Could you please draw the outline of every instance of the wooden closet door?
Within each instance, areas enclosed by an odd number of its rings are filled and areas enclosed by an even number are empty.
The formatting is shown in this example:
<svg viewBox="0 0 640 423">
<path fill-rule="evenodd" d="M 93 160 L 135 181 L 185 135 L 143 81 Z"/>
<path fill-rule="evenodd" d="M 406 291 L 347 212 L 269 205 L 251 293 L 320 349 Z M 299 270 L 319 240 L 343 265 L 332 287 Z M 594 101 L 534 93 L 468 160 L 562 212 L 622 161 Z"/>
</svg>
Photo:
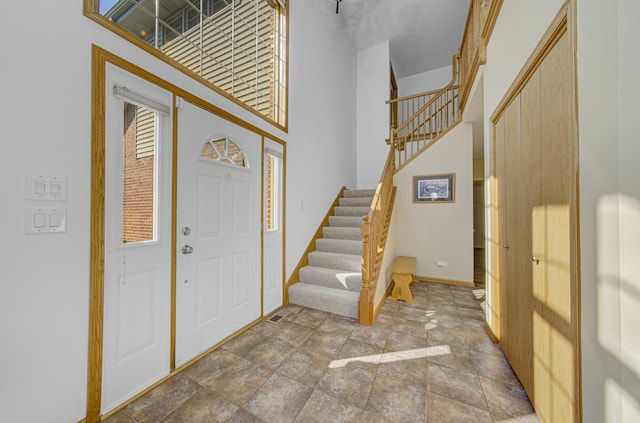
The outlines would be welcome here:
<svg viewBox="0 0 640 423">
<path fill-rule="evenodd" d="M 533 210 L 532 260 L 534 340 L 534 403 L 542 420 L 550 422 L 570 422 L 575 420 L 577 399 L 576 357 L 577 321 L 577 238 L 575 146 L 573 132 L 573 84 L 569 35 L 565 32 L 539 67 L 540 79 L 540 202 Z"/>
<path fill-rule="evenodd" d="M 498 239 L 508 248 L 500 248 L 499 267 L 501 341 L 505 354 L 543 422 L 573 422 L 579 417 L 578 337 L 577 224 L 576 201 L 577 195 L 575 138 L 573 132 L 574 94 L 569 37 L 565 32 L 556 43 L 508 105 L 496 123 L 495 150 L 498 204 Z"/>
<path fill-rule="evenodd" d="M 506 216 L 513 215 L 511 228 L 512 234 L 509 251 L 509 268 L 513 269 L 508 286 L 509 307 L 515 310 L 510 315 L 508 326 L 514 346 L 506 354 L 513 368 L 524 387 L 531 397 L 535 391 L 534 366 L 534 357 L 533 314 L 534 304 L 532 267 L 533 211 L 540 201 L 541 142 L 540 135 L 540 74 L 539 70 L 534 73 L 529 81 L 514 101 L 519 103 L 519 117 L 512 117 L 505 113 L 505 118 L 510 120 L 517 119 L 516 123 L 520 130 L 517 141 L 519 148 L 519 158 L 515 152 L 507 160 L 518 166 L 520 177 L 519 183 L 509 191 L 518 193 L 518 197 L 512 200 L 516 202 Z M 517 143 L 514 137 L 513 144 Z"/>
<path fill-rule="evenodd" d="M 524 162 L 522 152 L 522 118 L 520 96 L 516 96 L 505 112 L 505 173 L 506 177 L 505 196 L 505 203 L 506 272 L 505 285 L 507 313 L 505 319 L 507 341 L 504 347 L 505 353 L 518 377 L 525 386 L 531 378 L 531 356 L 530 352 L 532 348 L 531 331 L 531 296 L 530 281 L 526 277 L 528 262 L 521 260 L 527 253 L 527 232 L 522 230 L 527 226 L 526 187 L 530 180 L 523 173 Z"/>
</svg>

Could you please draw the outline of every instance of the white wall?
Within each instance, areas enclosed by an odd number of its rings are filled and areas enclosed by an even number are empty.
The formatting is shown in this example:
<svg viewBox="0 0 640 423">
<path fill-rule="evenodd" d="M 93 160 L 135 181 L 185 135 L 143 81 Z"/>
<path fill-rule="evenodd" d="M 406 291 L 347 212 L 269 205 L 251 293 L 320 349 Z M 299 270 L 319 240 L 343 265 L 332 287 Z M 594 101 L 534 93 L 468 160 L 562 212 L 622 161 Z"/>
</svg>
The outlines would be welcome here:
<svg viewBox="0 0 640 423">
<path fill-rule="evenodd" d="M 287 221 L 286 274 L 288 279 L 341 187 L 345 185 L 350 188 L 356 188 L 356 51 L 345 36 L 342 20 L 335 17 L 335 11 L 322 0 L 306 0 L 290 2 L 290 75 L 289 132 L 287 150 Z"/>
<path fill-rule="evenodd" d="M 398 187 L 394 212 L 395 250 L 397 255 L 415 256 L 417 260 L 415 275 L 419 276 L 473 283 L 473 223 L 472 158 L 472 124 L 461 123 L 435 144 L 395 175 L 394 184 Z M 419 204 L 412 204 L 412 176 L 437 174 L 456 173 L 455 203 Z M 448 267 L 436 267 L 436 261 L 448 261 Z"/>
<path fill-rule="evenodd" d="M 637 25 L 640 14 L 640 3 L 636 0 L 621 0 L 618 4 L 618 94 L 619 149 L 620 237 L 620 276 L 621 364 L 622 412 L 623 422 L 640 422 L 640 336 L 640 280 L 640 193 L 640 170 L 637 163 L 640 158 L 640 143 L 638 143 L 637 102 L 640 97 L 640 82 L 638 78 L 640 71 L 640 58 L 636 53 L 640 34 Z"/>
<path fill-rule="evenodd" d="M 389 136 L 389 106 L 385 103 L 390 97 L 390 72 L 389 41 L 374 46 L 357 52 L 357 187 L 367 189 L 376 188 L 380 178 L 389 150 L 385 141 Z"/>
<path fill-rule="evenodd" d="M 605 4 L 592 0 L 578 1 L 578 63 L 580 158 L 580 181 L 582 328 L 584 422 L 636 422 L 640 420 L 640 316 L 638 312 L 640 305 L 640 189 L 637 184 L 640 174 L 637 164 L 640 153 L 637 137 L 636 111 L 640 85 L 637 76 L 640 71 L 640 59 L 634 54 L 640 34 L 637 28 L 640 6 L 636 0 L 619 0 Z"/>
<path fill-rule="evenodd" d="M 440 89 L 447 85 L 452 80 L 452 66 L 451 65 L 417 74 L 398 79 L 396 80 L 398 87 L 398 97 L 402 97 L 429 91 Z"/>
<path fill-rule="evenodd" d="M 39 0 L 32 2 L 3 2 L 2 11 L 5 22 L 0 28 L 0 37 L 15 40 L 5 46 L 0 92 L 0 180 L 2 235 L 0 242 L 1 291 L 0 296 L 0 382 L 0 422 L 75 422 L 84 418 L 86 405 L 89 280 L 91 103 L 91 43 L 96 44 L 288 141 L 287 232 L 287 268 L 289 273 L 341 185 L 355 185 L 355 102 L 356 64 L 355 53 L 335 26 L 331 11 L 321 15 L 325 5 L 322 0 L 291 2 L 291 43 L 290 90 L 290 132 L 287 136 L 264 121 L 140 50 L 83 16 L 80 2 L 52 2 Z M 32 203 L 25 201 L 25 175 L 27 171 L 68 176 L 67 232 L 62 234 L 24 235 L 24 208 Z M 29 31 L 24 31 L 25 16 L 29 22 Z"/>
</svg>

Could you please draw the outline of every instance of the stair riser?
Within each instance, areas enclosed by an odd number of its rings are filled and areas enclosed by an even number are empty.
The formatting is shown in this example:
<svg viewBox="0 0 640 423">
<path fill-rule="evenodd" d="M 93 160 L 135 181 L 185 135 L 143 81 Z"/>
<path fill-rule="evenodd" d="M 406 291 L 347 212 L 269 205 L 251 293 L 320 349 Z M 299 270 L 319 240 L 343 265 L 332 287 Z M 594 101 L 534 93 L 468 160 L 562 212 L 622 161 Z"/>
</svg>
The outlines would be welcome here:
<svg viewBox="0 0 640 423">
<path fill-rule="evenodd" d="M 339 199 L 339 206 L 358 207 L 370 207 L 373 198 L 365 197 L 359 197 L 343 198 L 345 197 Z"/>
<path fill-rule="evenodd" d="M 364 216 L 368 215 L 369 211 L 369 207 L 341 207 L 339 206 L 334 209 L 334 216 Z"/>
<path fill-rule="evenodd" d="M 365 189 L 367 190 L 345 190 L 344 193 L 344 197 L 350 198 L 357 197 L 369 197 L 371 198 L 375 196 L 375 190 L 369 189 Z"/>
<path fill-rule="evenodd" d="M 302 283 L 293 284 L 289 289 L 289 297 L 290 303 L 325 311 L 353 318 L 358 318 L 358 293 L 347 291 L 334 290 L 326 288 L 312 286 Z"/>
<path fill-rule="evenodd" d="M 323 237 L 326 238 L 333 239 L 356 240 L 362 241 L 362 237 L 360 232 L 360 228 L 331 227 L 323 227 Z"/>
<path fill-rule="evenodd" d="M 360 291 L 362 285 L 361 272 L 332 271 L 327 269 L 305 266 L 299 270 L 299 281 L 303 283 L 327 287 L 327 288 L 347 290 L 358 292 Z"/>
<path fill-rule="evenodd" d="M 358 241 L 353 241 L 337 240 L 322 238 L 316 241 L 316 249 L 320 251 L 344 254 L 358 255 L 362 255 L 362 243 Z"/>
<path fill-rule="evenodd" d="M 329 225 L 333 227 L 342 227 L 359 228 L 362 223 L 362 217 L 356 216 L 329 216 Z"/>
<path fill-rule="evenodd" d="M 317 267 L 323 267 L 331 269 L 337 269 L 356 272 L 361 271 L 362 264 L 361 263 L 361 257 L 357 256 L 341 255 L 333 255 L 320 252 L 311 252 L 308 256 L 309 265 Z"/>
</svg>

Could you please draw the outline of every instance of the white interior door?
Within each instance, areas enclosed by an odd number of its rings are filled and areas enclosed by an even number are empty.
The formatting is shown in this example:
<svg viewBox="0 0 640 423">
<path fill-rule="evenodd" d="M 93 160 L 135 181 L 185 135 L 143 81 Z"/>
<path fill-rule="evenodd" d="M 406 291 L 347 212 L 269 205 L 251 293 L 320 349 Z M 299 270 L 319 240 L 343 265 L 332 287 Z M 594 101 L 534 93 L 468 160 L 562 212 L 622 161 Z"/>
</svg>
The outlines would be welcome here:
<svg viewBox="0 0 640 423">
<path fill-rule="evenodd" d="M 102 413 L 107 412 L 168 374 L 170 370 L 171 238 L 170 222 L 171 212 L 171 145 L 170 141 L 171 123 L 169 106 L 172 100 L 171 94 L 124 71 L 109 65 L 107 69 L 105 188 L 105 244 Z"/>
<path fill-rule="evenodd" d="M 264 195 L 263 228 L 263 302 L 263 310 L 266 315 L 283 304 L 283 291 L 284 287 L 283 274 L 283 175 L 284 166 L 283 148 L 281 144 L 265 138 L 263 159 L 264 175 L 263 179 L 264 183 L 263 191 Z"/>
<path fill-rule="evenodd" d="M 176 367 L 183 364 L 261 316 L 260 233 L 260 169 L 261 137 L 247 130 L 182 100 L 178 113 L 177 253 L 176 266 Z"/>
</svg>

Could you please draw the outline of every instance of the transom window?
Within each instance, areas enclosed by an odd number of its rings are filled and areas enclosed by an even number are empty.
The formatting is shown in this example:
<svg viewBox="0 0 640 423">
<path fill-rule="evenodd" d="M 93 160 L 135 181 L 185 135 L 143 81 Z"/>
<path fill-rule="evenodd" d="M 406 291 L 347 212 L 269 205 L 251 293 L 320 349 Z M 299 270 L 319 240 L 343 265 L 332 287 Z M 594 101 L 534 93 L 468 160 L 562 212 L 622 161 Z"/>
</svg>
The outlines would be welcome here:
<svg viewBox="0 0 640 423">
<path fill-rule="evenodd" d="M 88 15 L 121 35 L 114 25 L 124 29 L 133 36 L 128 38 L 144 48 L 158 49 L 173 63 L 177 62 L 183 71 L 195 74 L 273 122 L 285 126 L 286 117 L 286 19 L 285 0 L 94 0 L 93 6 L 98 10 L 89 10 Z"/>
<path fill-rule="evenodd" d="M 247 168 L 249 167 L 244 153 L 235 142 L 227 138 L 211 138 L 204 146 L 201 153 L 201 158 L 230 164 L 241 167 Z"/>
</svg>

